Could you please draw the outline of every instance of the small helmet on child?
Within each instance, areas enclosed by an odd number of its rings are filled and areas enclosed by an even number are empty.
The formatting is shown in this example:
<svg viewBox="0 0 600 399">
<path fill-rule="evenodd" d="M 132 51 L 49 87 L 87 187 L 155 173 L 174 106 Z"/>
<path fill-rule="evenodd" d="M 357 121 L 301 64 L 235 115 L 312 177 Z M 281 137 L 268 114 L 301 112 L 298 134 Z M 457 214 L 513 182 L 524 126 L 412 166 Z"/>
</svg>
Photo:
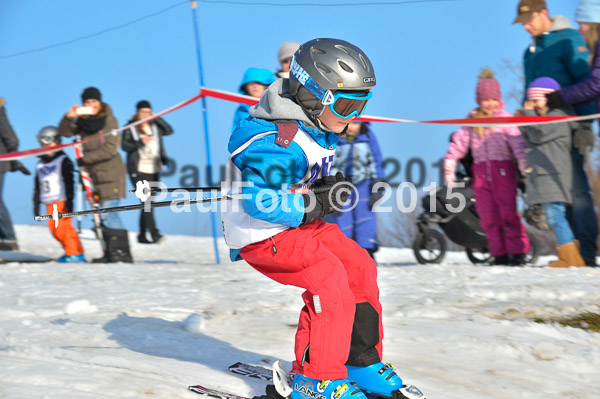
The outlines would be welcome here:
<svg viewBox="0 0 600 399">
<path fill-rule="evenodd" d="M 61 141 L 61 137 L 59 134 L 58 128 L 54 126 L 47 126 L 42 128 L 39 132 L 36 137 L 40 144 L 45 145 L 49 144 L 53 142 L 59 145 Z"/>
<path fill-rule="evenodd" d="M 319 117 L 327 105 L 331 110 L 339 118 L 347 119 L 353 116 L 359 116 L 363 113 L 367 102 L 372 95 L 369 91 L 376 83 L 374 69 L 369 59 L 361 49 L 343 40 L 322 38 L 311 40 L 301 45 L 292 58 L 290 65 L 289 92 L 295 97 L 297 103 L 301 106 L 313 117 Z"/>
</svg>

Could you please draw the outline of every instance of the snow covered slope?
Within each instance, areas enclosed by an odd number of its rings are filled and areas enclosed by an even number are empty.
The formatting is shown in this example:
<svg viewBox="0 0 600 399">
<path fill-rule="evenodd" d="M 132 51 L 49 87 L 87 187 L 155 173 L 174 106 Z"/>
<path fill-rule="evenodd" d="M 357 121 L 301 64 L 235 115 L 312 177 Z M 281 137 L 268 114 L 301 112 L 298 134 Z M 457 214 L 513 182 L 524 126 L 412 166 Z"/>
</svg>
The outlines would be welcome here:
<svg viewBox="0 0 600 399">
<path fill-rule="evenodd" d="M 66 399 L 111 398 L 198 398 L 186 386 L 199 383 L 245 395 L 262 394 L 262 382 L 228 373 L 227 366 L 238 360 L 261 365 L 283 358 L 289 368 L 293 355 L 293 339 L 301 302 L 301 289 L 273 283 L 243 262 L 229 263 L 225 245 L 221 243 L 223 265 L 214 265 L 212 239 L 170 235 L 161 245 L 143 245 L 135 243 L 135 233 L 130 236 L 136 264 L 0 263 L 0 398 L 49 398 Z M 535 323 L 531 319 L 587 311 L 600 312 L 600 268 L 558 270 L 539 267 L 516 268 L 472 266 L 461 252 L 448 254 L 445 265 L 417 266 L 411 250 L 383 248 L 377 255 L 385 325 L 384 360 L 395 364 L 401 377 L 423 389 L 429 399 L 514 398 L 599 398 L 600 390 L 600 334 L 562 326 Z M 44 226 L 16 226 L 22 252 L 55 258 L 63 253 Z M 87 258 L 100 256 L 100 247 L 89 230 L 82 236 Z M 186 331 L 184 320 L 195 313 L 202 318 Z"/>
</svg>

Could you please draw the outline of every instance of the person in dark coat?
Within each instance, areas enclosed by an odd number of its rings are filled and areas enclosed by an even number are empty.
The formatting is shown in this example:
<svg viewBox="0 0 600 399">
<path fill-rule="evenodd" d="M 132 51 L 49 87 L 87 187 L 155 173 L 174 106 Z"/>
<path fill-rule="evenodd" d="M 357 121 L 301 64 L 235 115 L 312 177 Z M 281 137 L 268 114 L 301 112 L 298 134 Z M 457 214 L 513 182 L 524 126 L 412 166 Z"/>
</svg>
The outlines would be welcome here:
<svg viewBox="0 0 600 399">
<path fill-rule="evenodd" d="M 384 175 L 381 152 L 374 134 L 370 129 L 368 123 L 352 122 L 347 125 L 346 138 L 340 138 L 334 159 L 331 174 L 341 172 L 346 176 L 351 177 L 356 189 L 350 195 L 350 201 L 346 203 L 343 210 L 332 217 L 332 221 L 337 224 L 341 231 L 348 237 L 354 240 L 374 258 L 374 253 L 378 250 L 379 244 L 377 237 L 377 222 L 376 215 L 373 211 L 376 202 L 382 197 L 385 188 L 381 185 L 375 186 L 380 182 L 384 182 Z"/>
<path fill-rule="evenodd" d="M 127 153 L 127 170 L 134 188 L 139 181 L 145 180 L 151 183 L 157 183 L 159 179 L 159 174 L 163 165 L 167 165 L 168 161 L 162 136 L 167 136 L 173 133 L 172 127 L 160 117 L 130 128 L 123 131 L 122 149 Z M 140 216 L 138 242 L 147 244 L 158 243 L 163 237 L 157 228 L 152 208 L 148 211 L 142 210 Z M 129 124 L 149 117 L 153 115 L 151 104 L 145 100 L 141 100 L 136 105 L 136 113 L 128 123 Z M 146 236 L 147 230 L 151 236 L 151 241 Z"/>
<path fill-rule="evenodd" d="M 81 99 L 84 107 L 78 104 L 72 105 L 59 123 L 59 135 L 66 137 L 79 136 L 84 140 L 89 140 L 82 144 L 83 156 L 77 159 L 77 165 L 88 172 L 93 185 L 94 195 L 99 197 L 100 207 L 105 208 L 118 206 L 120 199 L 125 197 L 125 167 L 118 151 L 121 143 L 121 134 L 112 134 L 112 131 L 118 129 L 118 120 L 114 117 L 111 106 L 102 101 L 101 91 L 94 87 L 88 87 L 82 92 Z M 106 250 L 103 257 L 91 260 L 95 263 L 120 262 L 133 262 L 129 248 L 127 232 L 124 228 L 118 213 L 107 213 L 103 221 L 104 225 L 103 234 Z"/>
<path fill-rule="evenodd" d="M 0 162 L 0 250 L 18 250 L 18 246 L 11 218 L 9 213 L 2 199 L 4 181 L 5 173 L 11 171 L 11 161 Z M 0 98 L 0 155 L 16 151 L 19 143 L 18 139 L 8 119 L 6 111 L 4 98 Z"/>
</svg>

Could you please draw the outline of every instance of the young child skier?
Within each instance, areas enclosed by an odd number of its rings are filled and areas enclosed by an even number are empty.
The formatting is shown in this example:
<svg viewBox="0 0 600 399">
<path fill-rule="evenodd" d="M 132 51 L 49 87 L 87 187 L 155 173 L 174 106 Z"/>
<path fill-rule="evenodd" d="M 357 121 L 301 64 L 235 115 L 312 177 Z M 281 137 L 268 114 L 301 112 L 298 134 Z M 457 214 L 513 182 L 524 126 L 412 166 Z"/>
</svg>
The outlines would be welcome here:
<svg viewBox="0 0 600 399">
<path fill-rule="evenodd" d="M 39 215 L 39 207 L 41 203 L 47 207 L 46 213 L 51 215 L 55 204 L 59 213 L 65 213 L 73 211 L 74 182 L 73 175 L 74 166 L 72 162 L 64 152 L 60 150 L 42 155 L 37 165 L 36 170 L 34 190 L 34 216 Z M 63 218 L 56 228 L 53 220 L 48 220 L 48 226 L 55 239 L 59 241 L 65 250 L 65 254 L 59 258 L 57 262 L 85 262 L 84 251 L 77 232 L 71 223 L 71 218 Z M 52 147 L 60 144 L 61 139 L 57 127 L 47 125 L 38 132 L 37 139 L 42 147 Z"/>
<path fill-rule="evenodd" d="M 349 122 L 362 114 L 375 84 L 374 70 L 366 54 L 359 48 L 343 40 L 331 39 L 314 39 L 303 44 L 292 57 L 290 79 L 279 79 L 270 85 L 258 104 L 250 109 L 251 118 L 233 132 L 229 142 L 230 159 L 229 167 L 235 172 L 234 185 L 227 192 L 243 195 L 242 199 L 222 205 L 222 218 L 225 240 L 230 247 L 233 260 L 245 260 L 255 269 L 277 282 L 306 289 L 302 296 L 305 305 L 301 312 L 295 340 L 295 355 L 292 399 L 313 398 L 364 399 L 363 391 L 389 397 L 402 386 L 402 380 L 389 365 L 382 363 L 382 315 L 375 262 L 364 249 L 343 234 L 335 224 L 326 223 L 320 218 L 342 207 L 349 194 L 348 181 L 341 173 L 329 176 L 338 139 L 336 135 L 343 132 Z M 306 194 L 293 193 L 289 190 L 308 187 L 314 190 Z"/>
<path fill-rule="evenodd" d="M 580 253 L 578 244 L 567 220 L 566 211 L 567 204 L 573 204 L 573 173 L 571 159 L 571 146 L 572 136 L 579 127 L 577 122 L 564 122 L 551 124 L 523 126 L 520 130 L 528 145 L 529 150 L 527 154 L 527 201 L 528 205 L 541 204 L 547 222 L 555 232 L 557 240 L 557 251 L 559 259 L 547 265 L 553 267 L 586 266 Z M 523 116 L 555 116 L 576 115 L 571 106 L 549 109 L 545 95 L 560 89 L 559 83 L 550 77 L 543 77 L 535 80 L 531 83 L 527 91 L 527 100 L 524 105 Z"/>
</svg>

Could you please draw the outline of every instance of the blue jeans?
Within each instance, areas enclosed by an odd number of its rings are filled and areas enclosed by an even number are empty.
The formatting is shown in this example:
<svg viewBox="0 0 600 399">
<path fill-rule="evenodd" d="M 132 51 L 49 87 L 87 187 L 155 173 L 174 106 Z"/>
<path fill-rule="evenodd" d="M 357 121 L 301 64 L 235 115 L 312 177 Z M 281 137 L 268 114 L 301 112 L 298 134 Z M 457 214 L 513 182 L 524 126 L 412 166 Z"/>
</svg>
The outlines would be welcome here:
<svg viewBox="0 0 600 399">
<path fill-rule="evenodd" d="M 10 215 L 3 201 L 2 197 L 4 180 L 6 172 L 0 172 L 0 239 L 10 241 L 16 241 L 16 237 Z"/>
<path fill-rule="evenodd" d="M 548 225 L 556 232 L 557 244 L 561 245 L 568 243 L 573 242 L 575 238 L 566 217 L 566 212 L 567 204 L 560 202 L 541 203 Z"/>
<path fill-rule="evenodd" d="M 105 228 L 116 229 L 124 229 L 121 219 L 118 212 L 112 213 L 106 213 L 103 221 Z M 101 201 L 100 206 L 103 208 L 115 207 L 119 205 L 120 199 L 112 199 L 110 200 Z"/>
<path fill-rule="evenodd" d="M 584 169 L 584 158 L 575 147 L 571 151 L 571 156 L 573 168 L 573 193 L 574 201 L 573 205 L 567 207 L 567 219 L 575 237 L 580 242 L 580 250 L 582 257 L 586 260 L 595 260 L 597 252 L 597 244 L 598 228 L 594 205 L 590 192 L 590 188 L 587 176 Z"/>
</svg>

